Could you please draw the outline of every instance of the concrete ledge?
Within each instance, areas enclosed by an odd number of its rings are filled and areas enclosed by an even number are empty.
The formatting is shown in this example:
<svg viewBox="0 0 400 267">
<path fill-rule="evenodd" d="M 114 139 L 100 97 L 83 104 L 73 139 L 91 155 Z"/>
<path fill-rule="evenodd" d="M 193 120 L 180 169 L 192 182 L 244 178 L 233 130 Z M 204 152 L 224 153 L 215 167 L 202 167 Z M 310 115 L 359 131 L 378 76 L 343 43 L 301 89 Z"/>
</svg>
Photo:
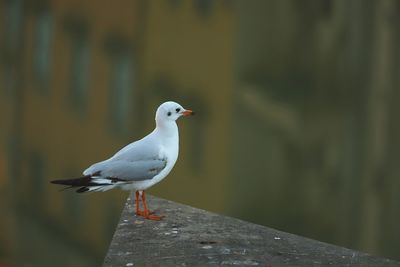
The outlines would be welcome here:
<svg viewBox="0 0 400 267">
<path fill-rule="evenodd" d="M 149 221 L 135 216 L 132 202 L 128 200 L 113 238 L 103 266 L 364 266 L 400 266 L 400 263 L 387 259 L 371 256 L 367 254 L 305 238 L 236 219 L 219 215 L 148 195 L 148 202 L 151 209 L 167 216 L 161 221 Z"/>
</svg>

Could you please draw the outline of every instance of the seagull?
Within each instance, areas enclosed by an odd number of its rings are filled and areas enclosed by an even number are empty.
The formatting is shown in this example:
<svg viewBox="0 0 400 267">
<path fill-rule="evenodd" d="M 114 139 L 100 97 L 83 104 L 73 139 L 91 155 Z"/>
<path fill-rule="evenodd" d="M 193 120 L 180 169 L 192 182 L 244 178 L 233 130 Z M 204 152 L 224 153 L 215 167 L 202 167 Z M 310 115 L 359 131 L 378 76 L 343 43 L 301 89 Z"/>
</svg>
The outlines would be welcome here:
<svg viewBox="0 0 400 267">
<path fill-rule="evenodd" d="M 150 134 L 139 140 L 131 143 L 124 147 L 110 158 L 92 165 L 84 171 L 82 177 L 71 179 L 54 180 L 50 183 L 66 185 L 70 188 L 77 188 L 76 193 L 105 191 L 116 188 L 127 190 L 135 191 L 136 195 L 136 214 L 150 220 L 161 220 L 163 216 L 156 215 L 147 208 L 145 190 L 159 182 L 167 176 L 174 166 L 177 160 L 179 152 L 179 134 L 176 120 L 182 116 L 189 116 L 194 115 L 194 111 L 183 108 L 180 104 L 172 101 L 168 101 L 160 105 L 157 110 L 155 115 L 156 127 Z M 144 210 L 140 210 L 139 198 L 141 198 Z"/>
</svg>

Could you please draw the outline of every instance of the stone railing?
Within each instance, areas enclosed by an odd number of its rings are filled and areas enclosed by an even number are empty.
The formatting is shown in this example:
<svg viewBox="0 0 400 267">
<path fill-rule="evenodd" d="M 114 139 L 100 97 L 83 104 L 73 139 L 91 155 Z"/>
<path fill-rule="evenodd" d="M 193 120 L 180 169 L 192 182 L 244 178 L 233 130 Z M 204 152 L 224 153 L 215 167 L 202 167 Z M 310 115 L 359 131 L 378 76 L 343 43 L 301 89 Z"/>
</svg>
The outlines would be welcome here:
<svg viewBox="0 0 400 267">
<path fill-rule="evenodd" d="M 124 209 L 104 262 L 104 266 L 364 266 L 400 266 L 399 262 L 373 256 L 360 252 L 294 235 L 229 217 L 223 216 L 155 197 L 149 196 L 148 200 L 149 206 L 157 212 L 165 214 L 165 218 L 160 221 L 150 221 L 134 215 L 134 208 L 129 198 Z"/>
</svg>

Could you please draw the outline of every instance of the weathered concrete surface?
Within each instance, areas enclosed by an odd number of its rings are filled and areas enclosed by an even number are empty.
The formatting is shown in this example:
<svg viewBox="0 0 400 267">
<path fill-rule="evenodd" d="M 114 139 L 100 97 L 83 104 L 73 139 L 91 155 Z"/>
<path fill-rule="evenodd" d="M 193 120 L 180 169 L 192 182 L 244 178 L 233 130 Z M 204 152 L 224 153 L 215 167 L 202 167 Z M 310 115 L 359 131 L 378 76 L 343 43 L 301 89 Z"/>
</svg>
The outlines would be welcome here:
<svg viewBox="0 0 400 267">
<path fill-rule="evenodd" d="M 149 196 L 148 201 L 151 209 L 167 216 L 161 221 L 149 221 L 135 216 L 132 203 L 128 200 L 122 215 L 104 262 L 104 266 L 364 266 L 400 266 L 400 263 L 359 252 L 282 232 L 262 226 L 215 214 L 173 202 Z"/>
</svg>

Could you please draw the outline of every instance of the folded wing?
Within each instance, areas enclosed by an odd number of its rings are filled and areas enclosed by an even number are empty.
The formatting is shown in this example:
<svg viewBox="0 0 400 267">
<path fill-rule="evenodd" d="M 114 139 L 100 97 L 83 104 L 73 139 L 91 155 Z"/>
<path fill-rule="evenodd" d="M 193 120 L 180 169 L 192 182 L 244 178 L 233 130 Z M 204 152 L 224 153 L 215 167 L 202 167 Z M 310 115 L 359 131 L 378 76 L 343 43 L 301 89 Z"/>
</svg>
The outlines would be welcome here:
<svg viewBox="0 0 400 267">
<path fill-rule="evenodd" d="M 84 174 L 93 176 L 93 178 L 98 177 L 109 179 L 110 178 L 115 178 L 129 182 L 132 181 L 140 181 L 150 179 L 159 174 L 165 167 L 167 163 L 166 159 L 150 159 L 146 160 L 135 161 L 117 160 L 113 160 L 101 162 L 94 165 L 89 168 Z"/>
</svg>

